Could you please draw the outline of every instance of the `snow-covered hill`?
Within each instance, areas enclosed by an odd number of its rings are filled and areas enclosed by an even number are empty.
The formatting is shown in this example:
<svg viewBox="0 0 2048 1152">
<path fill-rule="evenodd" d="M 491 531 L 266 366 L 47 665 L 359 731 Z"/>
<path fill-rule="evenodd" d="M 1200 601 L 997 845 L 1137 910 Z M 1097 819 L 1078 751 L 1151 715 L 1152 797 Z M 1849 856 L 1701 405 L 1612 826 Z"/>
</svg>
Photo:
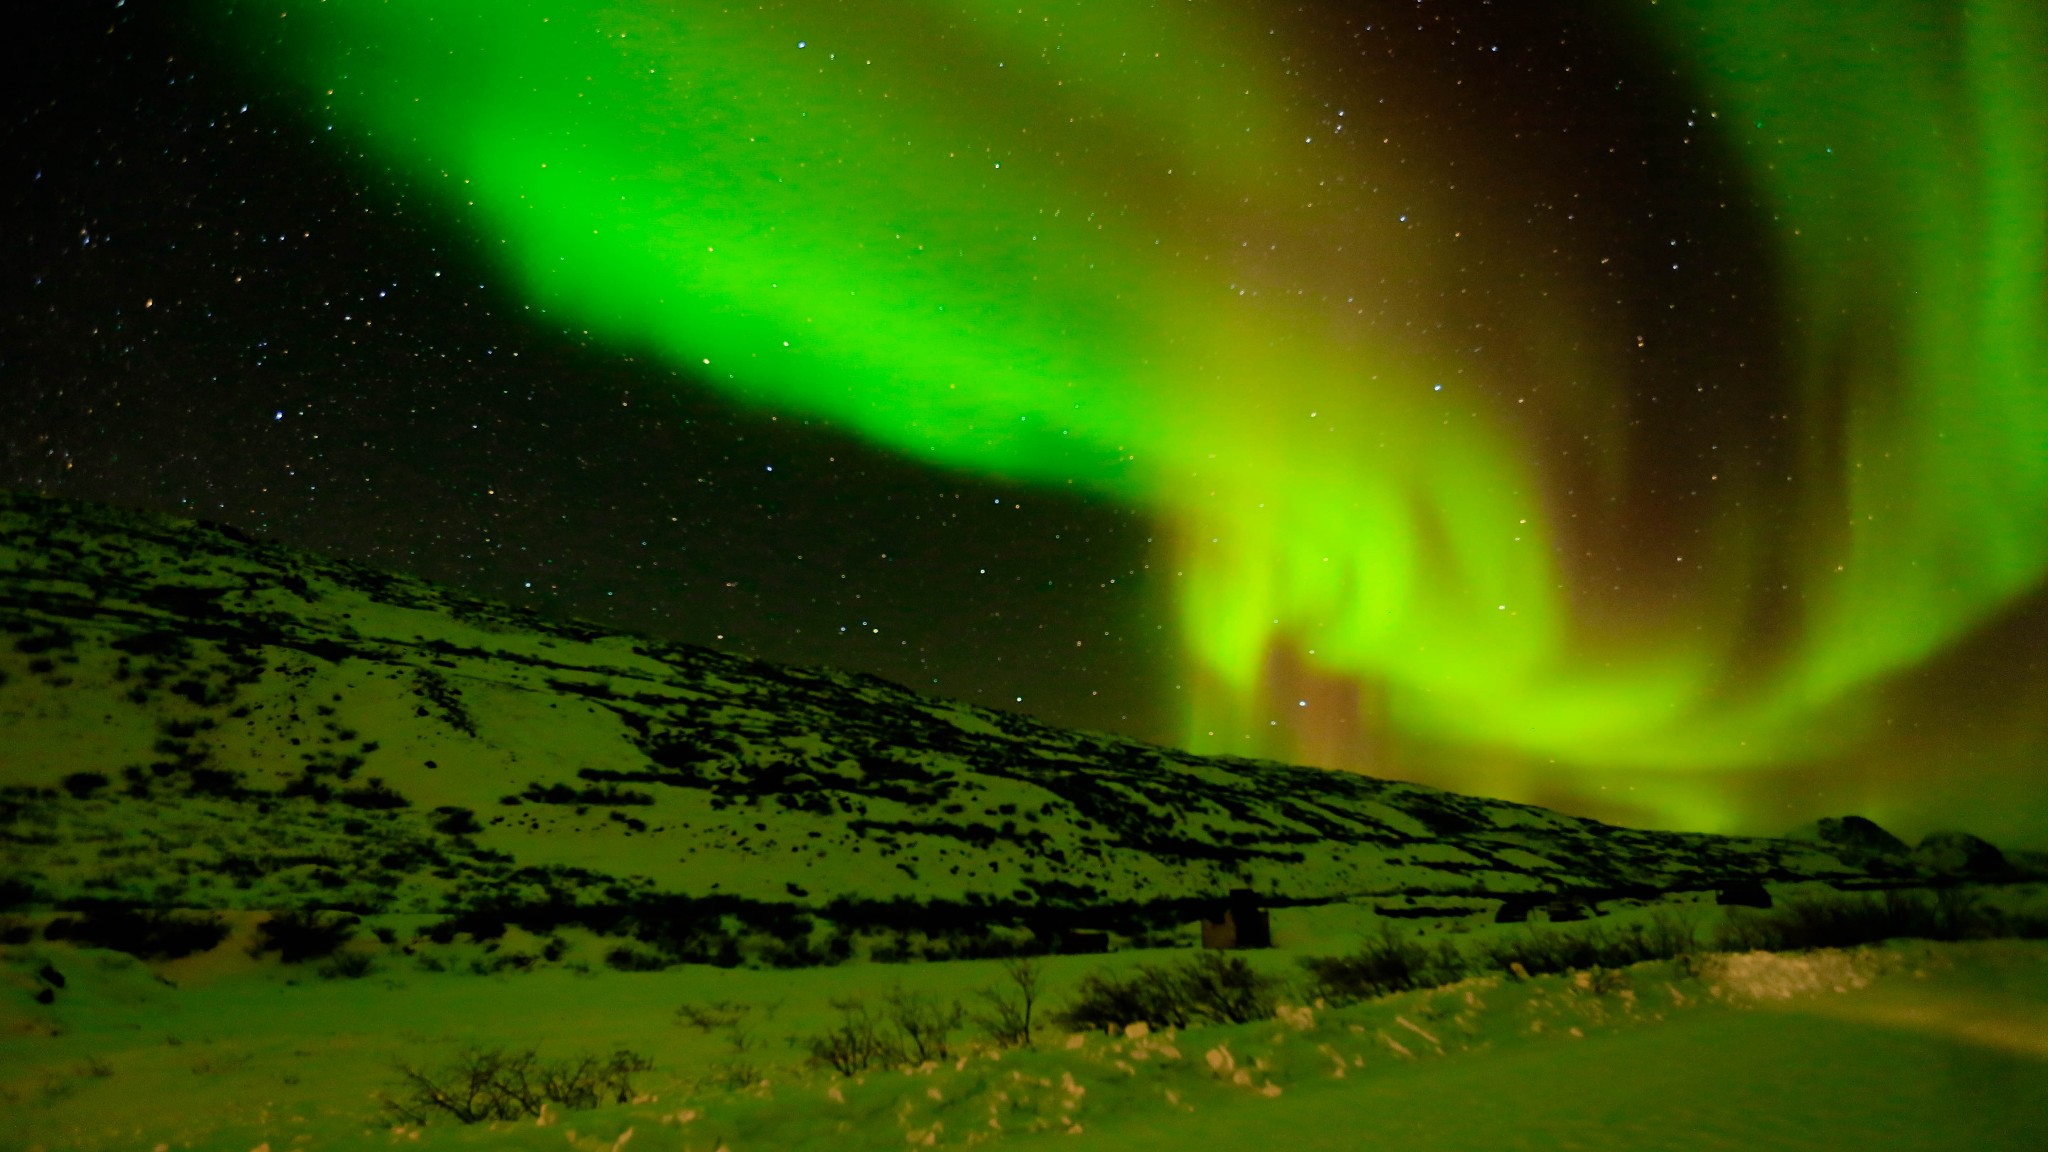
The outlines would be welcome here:
<svg viewBox="0 0 2048 1152">
<path fill-rule="evenodd" d="M 852 934 L 893 930 L 966 955 L 1088 926 L 1136 936 L 1186 924 L 1231 888 L 1250 888 L 1275 905 L 1368 899 L 1389 913 L 1485 916 L 1556 898 L 1616 900 L 1766 880 L 1903 878 L 1906 865 L 1837 855 L 1814 843 L 1636 831 L 1529 807 L 1348 774 L 1171 750 L 928 697 L 869 676 L 791 667 L 539 617 L 427 583 L 254 540 L 233 529 L 26 495 L 0 496 L 0 758 L 7 884 L 17 905 L 101 900 L 215 909 L 302 906 L 450 914 L 465 930 L 503 921 L 634 933 L 670 957 L 803 963 L 845 952 Z"/>
</svg>

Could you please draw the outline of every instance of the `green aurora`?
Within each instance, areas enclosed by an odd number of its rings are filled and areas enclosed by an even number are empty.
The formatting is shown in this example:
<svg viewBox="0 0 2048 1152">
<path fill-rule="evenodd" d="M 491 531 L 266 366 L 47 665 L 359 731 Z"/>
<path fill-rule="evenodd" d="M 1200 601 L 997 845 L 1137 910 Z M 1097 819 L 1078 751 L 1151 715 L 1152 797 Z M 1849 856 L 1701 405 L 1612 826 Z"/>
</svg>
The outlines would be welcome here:
<svg viewBox="0 0 2048 1152">
<path fill-rule="evenodd" d="M 1607 15 L 1678 66 L 1697 112 L 1697 136 L 1747 182 L 1770 259 L 1780 350 L 1757 425 L 1798 429 L 1779 459 L 1700 461 L 1683 529 L 1630 537 L 1633 522 L 1603 517 L 1638 475 L 1630 371 L 1655 338 L 1601 308 L 1607 250 L 1554 213 L 1532 221 L 1479 193 L 1520 175 L 1479 138 L 1426 125 L 1430 88 L 1327 34 L 1336 17 L 1253 3 L 805 0 L 729 9 L 678 0 L 288 0 L 259 9 L 216 2 L 244 52 L 302 85 L 323 117 L 409 179 L 444 187 L 516 275 L 536 309 L 621 346 L 656 351 L 745 401 L 823 417 L 932 465 L 1087 491 L 1147 509 L 1165 528 L 1191 691 L 1185 738 L 1192 748 L 1299 759 L 1568 804 L 1624 779 L 1647 819 L 1713 830 L 1757 819 L 1717 781 L 1840 754 L 1871 734 L 1874 694 L 2037 588 L 2048 558 L 2048 14 L 2035 2 L 1636 0 Z M 1698 365 L 1697 394 L 1736 388 L 1731 360 Z"/>
</svg>

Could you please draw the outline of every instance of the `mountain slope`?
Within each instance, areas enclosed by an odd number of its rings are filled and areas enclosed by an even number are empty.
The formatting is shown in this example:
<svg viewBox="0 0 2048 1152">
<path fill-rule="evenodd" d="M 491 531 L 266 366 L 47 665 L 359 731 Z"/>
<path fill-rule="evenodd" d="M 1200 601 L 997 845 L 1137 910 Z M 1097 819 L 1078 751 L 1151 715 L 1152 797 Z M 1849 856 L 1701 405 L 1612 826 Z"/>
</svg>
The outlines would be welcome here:
<svg viewBox="0 0 2048 1152">
<path fill-rule="evenodd" d="M 1093 925 L 1133 933 L 1185 922 L 1230 888 L 1249 887 L 1278 904 L 1357 900 L 1476 913 L 1562 895 L 1596 899 L 1715 888 L 1756 880 L 1906 878 L 1905 865 L 1837 856 L 1819 844 L 1628 830 L 1540 809 L 1341 773 L 1180 752 L 918 695 L 874 677 L 781 666 L 538 617 L 418 581 L 253 540 L 232 529 L 25 495 L 0 496 L 0 761 L 7 870 L 17 902 L 117 901 L 206 908 L 329 907 L 456 914 L 469 930 L 494 920 L 632 931 L 677 958 L 732 951 L 736 931 L 778 963 L 817 960 L 815 931 L 889 927 L 974 944 Z"/>
</svg>

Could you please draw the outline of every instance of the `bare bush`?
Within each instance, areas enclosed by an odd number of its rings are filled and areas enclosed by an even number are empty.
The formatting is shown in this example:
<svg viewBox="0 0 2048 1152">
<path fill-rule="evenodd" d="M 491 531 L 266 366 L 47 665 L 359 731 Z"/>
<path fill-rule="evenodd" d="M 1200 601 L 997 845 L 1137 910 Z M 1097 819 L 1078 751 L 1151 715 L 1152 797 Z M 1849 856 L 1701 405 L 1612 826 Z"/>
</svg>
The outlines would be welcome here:
<svg viewBox="0 0 2048 1152">
<path fill-rule="evenodd" d="M 958 1000 L 942 1003 L 925 993 L 909 992 L 897 986 L 885 998 L 887 1015 L 906 1057 L 915 1064 L 951 1058 L 950 1035 L 960 1028 L 965 1018 L 964 1010 Z"/>
<path fill-rule="evenodd" d="M 637 1096 L 631 1077 L 651 1069 L 653 1061 L 623 1048 L 603 1057 L 588 1056 L 562 1061 L 541 1061 L 533 1049 L 518 1050 L 470 1048 L 458 1053 L 446 1067 L 435 1073 L 403 1062 L 394 1067 L 401 1080 L 401 1095 L 385 1098 L 385 1108 L 400 1118 L 419 1125 L 444 1116 L 464 1124 L 538 1117 L 543 1107 L 551 1103 L 566 1109 L 587 1109 L 604 1104 L 630 1102 Z"/>
<path fill-rule="evenodd" d="M 898 1063 L 903 1059 L 901 1046 L 869 1011 L 865 1003 L 857 999 L 832 1000 L 830 1005 L 842 1014 L 838 1025 L 805 1041 L 805 1046 L 814 1062 L 830 1067 L 842 1075 L 855 1076 L 874 1068 Z"/>
<path fill-rule="evenodd" d="M 1369 938 L 1352 954 L 1328 957 L 1305 957 L 1300 961 L 1310 974 L 1312 995 L 1340 1003 L 1367 999 L 1420 987 L 1431 987 L 1451 983 L 1467 974 L 1469 962 L 1449 940 L 1432 945 L 1400 936 L 1391 925 L 1383 925 L 1378 938 Z"/>
<path fill-rule="evenodd" d="M 500 1120 L 515 1120 L 537 1115 L 543 1101 L 533 1089 L 532 1067 L 538 1059 L 532 1050 L 513 1054 L 500 1049 L 463 1051 L 438 1075 L 404 1063 L 396 1066 L 405 1094 L 400 1098 L 386 1098 L 386 1108 L 403 1119 L 420 1125 L 444 1114 L 463 1124 Z"/>
<path fill-rule="evenodd" d="M 1184 1028 L 1194 1022 L 1241 1023 L 1270 1016 L 1281 980 L 1259 973 L 1244 958 L 1205 951 L 1192 959 L 1171 966 L 1138 965 L 1127 977 L 1099 971 L 1085 976 L 1076 990 L 1076 998 L 1054 1017 L 1067 1027 L 1097 1029 L 1143 1022 L 1154 1028 Z"/>
<path fill-rule="evenodd" d="M 1686 911 L 1661 908 L 1652 913 L 1641 930 L 1650 951 L 1657 956 L 1674 958 L 1691 955 L 1698 950 L 1698 928 L 1692 916 Z"/>
<path fill-rule="evenodd" d="M 706 1034 L 721 1029 L 732 1027 L 750 1012 L 750 1006 L 733 1001 L 720 1000 L 704 1003 L 688 1003 L 677 1008 L 674 1015 L 678 1024 L 693 1027 Z"/>
<path fill-rule="evenodd" d="M 1197 1017 L 1220 1023 L 1240 1023 L 1269 1018 L 1273 1012 L 1276 993 L 1282 983 L 1279 979 L 1259 973 L 1244 958 L 1206 951 L 1180 966 L 1180 975 L 1187 988 L 1188 1001 Z"/>
<path fill-rule="evenodd" d="M 354 952 L 341 952 L 333 955 L 331 959 L 317 970 L 319 975 L 325 979 L 359 979 L 369 974 L 373 967 L 373 959 L 368 953 Z"/>
<path fill-rule="evenodd" d="M 751 1086 L 762 1080 L 762 1070 L 758 1062 L 757 1052 L 760 1046 L 758 1039 L 750 1032 L 734 1024 L 726 1027 L 727 1050 L 713 1062 L 710 1083 L 731 1091 Z"/>
<path fill-rule="evenodd" d="M 1155 1028 L 1186 1028 L 1192 1015 L 1185 986 L 1170 969 L 1141 964 L 1127 975 L 1098 971 L 1085 975 L 1076 989 L 1074 1000 L 1055 1014 L 1055 1021 L 1069 1028 L 1100 1030 L 1142 1021 Z"/>
<path fill-rule="evenodd" d="M 588 1109 L 611 1103 L 631 1103 L 637 1095 L 631 1080 L 632 1075 L 652 1070 L 652 1060 L 625 1049 L 618 1049 L 604 1057 L 585 1056 L 573 1060 L 542 1064 L 539 1081 L 543 1097 L 568 1109 Z"/>
<path fill-rule="evenodd" d="M 354 938 L 360 918 L 348 914 L 307 909 L 275 913 L 258 925 L 259 942 L 252 951 L 256 956 L 269 951 L 279 951 L 281 961 L 289 964 L 328 957 Z"/>
<path fill-rule="evenodd" d="M 671 966 L 675 962 L 668 957 L 659 953 L 643 951 L 624 944 L 607 951 L 603 959 L 607 965 L 615 970 L 625 972 L 638 972 L 659 971 Z"/>
<path fill-rule="evenodd" d="M 1001 962 L 1005 981 L 993 987 L 980 989 L 976 994 L 986 1007 L 985 1011 L 975 1015 L 974 1019 L 997 1044 L 1007 1047 L 1026 1047 L 1032 1042 L 1035 1028 L 1034 1014 L 1042 995 L 1043 961 L 1034 957 L 1013 957 Z"/>
</svg>

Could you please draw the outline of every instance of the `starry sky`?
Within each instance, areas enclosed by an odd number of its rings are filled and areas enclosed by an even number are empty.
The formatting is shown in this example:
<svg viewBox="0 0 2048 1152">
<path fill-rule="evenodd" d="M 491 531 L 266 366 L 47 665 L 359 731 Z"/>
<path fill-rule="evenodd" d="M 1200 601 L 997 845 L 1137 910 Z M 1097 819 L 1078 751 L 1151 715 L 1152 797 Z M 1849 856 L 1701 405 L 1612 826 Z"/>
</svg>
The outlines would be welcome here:
<svg viewBox="0 0 2048 1152">
<path fill-rule="evenodd" d="M 1645 824 L 1770 832 L 1818 814 L 1860 810 L 1909 832 L 1954 823 L 2024 842 L 2048 835 L 2043 570 L 2048 567 L 2048 405 L 2042 385 L 2048 110 L 2040 13 L 2008 0 L 1949 5 L 1859 0 L 1825 19 L 1743 0 L 1630 3 L 780 4 L 735 10 L 651 1 L 306 5 L 96 0 L 64 7 L 11 45 L 0 351 L 0 484 L 178 511 L 560 613 L 776 659 L 867 670 L 928 691 L 1174 744 L 1395 775 Z"/>
<path fill-rule="evenodd" d="M 107 0 L 46 21 L 35 38 L 16 42 L 6 152 L 9 209 L 0 398 L 0 483 L 226 521 L 283 541 L 422 575 L 517 604 L 774 659 L 855 668 L 981 703 L 1030 708 L 1072 723 L 1171 738 L 1154 682 L 1173 648 L 1162 608 L 1147 598 L 1151 527 L 1129 508 L 907 464 L 824 421 L 734 405 L 672 367 L 598 345 L 579 331 L 540 321 L 448 210 L 307 121 L 291 91 L 235 71 L 176 5 Z"/>
</svg>

